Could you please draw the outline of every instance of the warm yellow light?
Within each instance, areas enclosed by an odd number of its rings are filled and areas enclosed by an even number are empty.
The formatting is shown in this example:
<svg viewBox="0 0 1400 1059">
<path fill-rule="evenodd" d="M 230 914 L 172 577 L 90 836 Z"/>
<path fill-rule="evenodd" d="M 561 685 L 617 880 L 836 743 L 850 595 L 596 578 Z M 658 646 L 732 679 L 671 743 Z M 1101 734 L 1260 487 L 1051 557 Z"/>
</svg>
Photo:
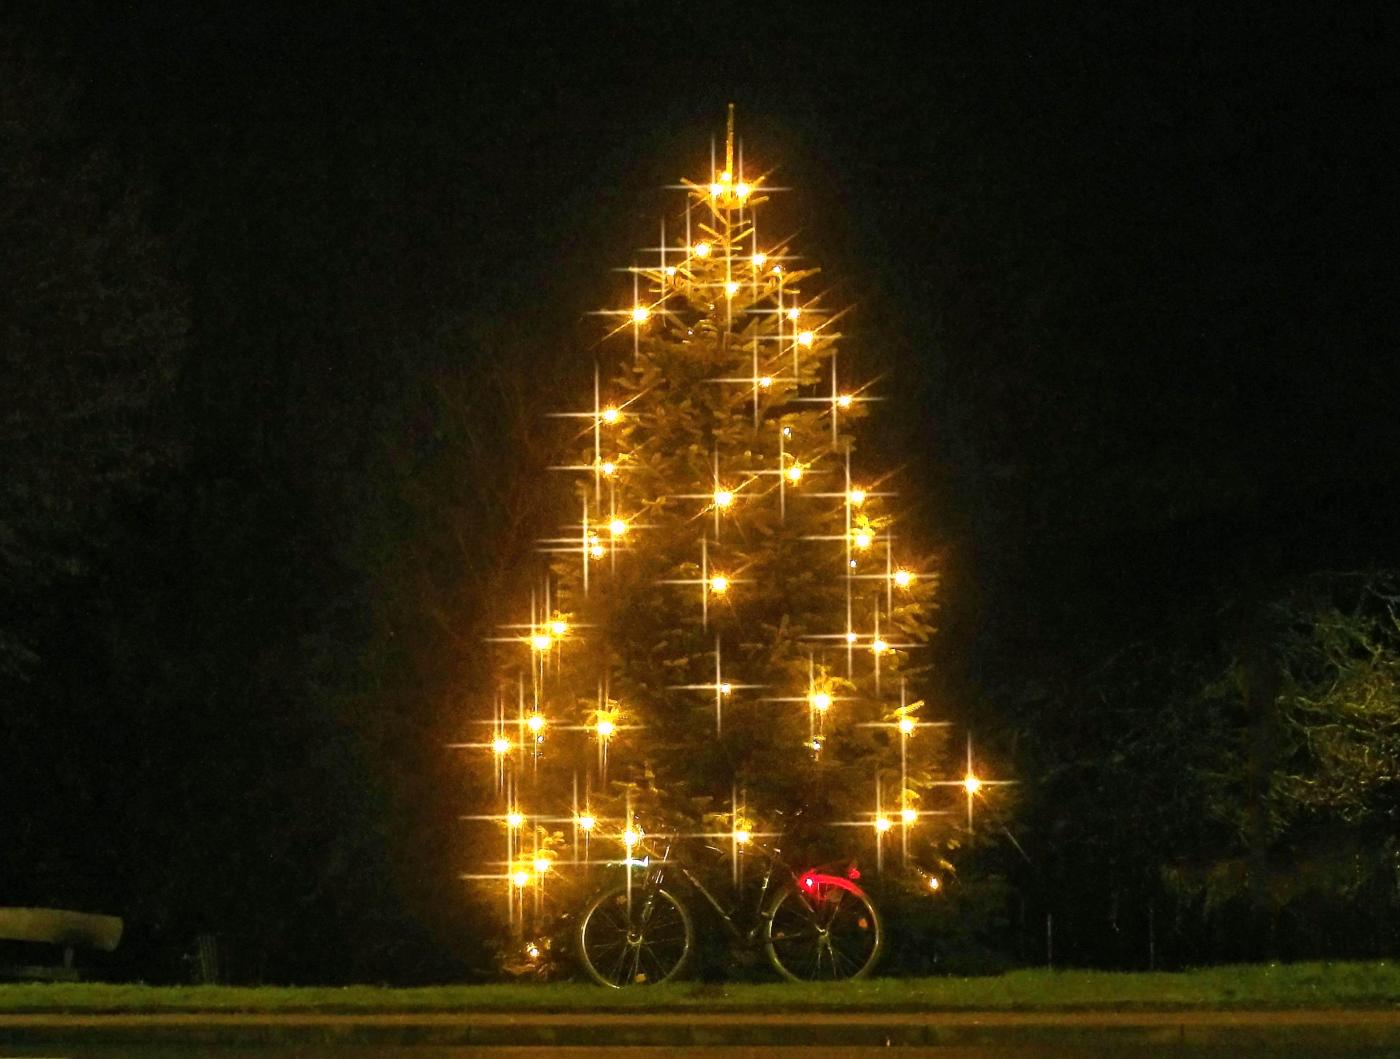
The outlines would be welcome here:
<svg viewBox="0 0 1400 1059">
<path fill-rule="evenodd" d="M 538 733 L 542 731 L 546 724 L 546 720 L 544 716 L 540 714 L 532 714 L 527 719 L 526 724 L 530 731 L 534 733 Z"/>
<path fill-rule="evenodd" d="M 822 691 L 818 691 L 813 693 L 808 697 L 812 708 L 820 712 L 825 712 L 832 706 L 832 697 L 828 692 Z"/>
<path fill-rule="evenodd" d="M 532 866 L 534 871 L 537 875 L 542 875 L 548 872 L 552 862 L 547 858 L 542 856 L 538 856 L 534 858 Z"/>
<path fill-rule="evenodd" d="M 799 464 L 794 464 L 786 470 L 786 476 L 790 481 L 795 483 L 800 481 L 803 475 L 803 467 Z"/>
<path fill-rule="evenodd" d="M 562 638 L 568 631 L 568 622 L 562 619 L 554 619 L 550 625 L 550 631 L 553 636 Z"/>
<path fill-rule="evenodd" d="M 769 376 L 764 376 L 759 378 L 758 383 L 761 388 L 766 389 L 772 386 L 773 379 Z"/>
<path fill-rule="evenodd" d="M 969 774 L 964 778 L 963 785 L 967 793 L 970 795 L 976 794 L 982 787 L 982 781 L 974 775 Z"/>
<path fill-rule="evenodd" d="M 848 394 L 842 394 L 837 398 L 837 403 L 840 408 L 849 408 L 853 402 L 853 397 Z"/>
<path fill-rule="evenodd" d="M 735 186 L 735 193 L 741 200 L 747 197 L 751 192 L 751 187 L 748 183 L 741 182 Z"/>
<path fill-rule="evenodd" d="M 553 643 L 553 638 L 546 632 L 537 632 L 531 636 L 530 641 L 532 647 L 538 651 L 544 651 L 550 649 Z"/>
<path fill-rule="evenodd" d="M 867 494 L 865 490 L 858 488 L 853 488 L 848 494 L 848 500 L 852 506 L 861 506 L 867 498 Z"/>
<path fill-rule="evenodd" d="M 729 695 L 732 691 L 732 685 L 728 682 L 722 682 L 719 686 L 719 690 L 722 695 Z"/>
<path fill-rule="evenodd" d="M 941 882 L 939 878 L 935 876 L 930 876 L 928 882 L 928 886 L 931 891 L 937 891 L 941 889 Z"/>
<path fill-rule="evenodd" d="M 901 588 L 907 588 L 913 582 L 914 578 L 912 574 L 906 570 L 901 569 L 895 571 L 892 578 L 895 585 Z"/>
<path fill-rule="evenodd" d="M 631 315 L 634 322 L 639 324 L 647 321 L 651 314 L 651 310 L 645 306 L 637 306 L 633 308 Z"/>
<path fill-rule="evenodd" d="M 733 837 L 736 844 L 743 845 L 751 841 L 751 834 L 748 830 L 740 829 L 733 832 Z"/>
<path fill-rule="evenodd" d="M 783 426 L 781 431 L 783 438 L 791 438 L 792 434 L 792 428 L 789 426 Z"/>
<path fill-rule="evenodd" d="M 635 828 L 629 826 L 624 831 L 622 837 L 625 846 L 630 850 L 640 841 L 641 835 Z"/>
<path fill-rule="evenodd" d="M 710 579 L 709 586 L 711 592 L 717 595 L 722 595 L 726 593 L 730 584 L 729 579 L 724 575 L 716 575 Z"/>
<path fill-rule="evenodd" d="M 800 317 L 801 311 L 799 307 L 791 307 L 786 310 L 786 315 L 789 320 L 795 321 Z"/>
<path fill-rule="evenodd" d="M 600 718 L 596 724 L 596 730 L 599 737 L 605 739 L 611 736 L 615 731 L 615 723 L 611 719 L 605 718 Z"/>
<path fill-rule="evenodd" d="M 531 943 L 526 946 L 526 952 L 528 959 L 535 960 L 539 959 L 541 952 L 540 948 L 535 943 Z"/>
<path fill-rule="evenodd" d="M 665 269 L 665 275 L 669 277 L 674 277 L 677 273 L 679 269 L 675 266 L 667 266 Z"/>
<path fill-rule="evenodd" d="M 596 819 L 590 814 L 585 814 L 578 817 L 577 824 L 580 829 L 586 832 L 591 831 L 596 825 Z"/>
<path fill-rule="evenodd" d="M 692 249 L 694 256 L 701 258 L 707 258 L 711 252 L 711 245 L 707 242 L 702 241 L 694 245 Z"/>
<path fill-rule="evenodd" d="M 756 269 L 761 269 L 765 264 L 767 260 L 767 256 L 766 253 L 759 252 L 752 255 L 752 260 L 753 264 Z"/>
<path fill-rule="evenodd" d="M 612 536 L 617 537 L 622 537 L 628 532 L 628 525 L 624 520 L 615 518 L 609 522 L 609 530 Z"/>
<path fill-rule="evenodd" d="M 531 877 L 529 872 L 523 869 L 519 869 L 513 874 L 512 879 L 515 886 L 519 888 L 523 888 L 529 885 Z"/>
<path fill-rule="evenodd" d="M 606 553 L 605 547 L 599 543 L 595 543 L 590 546 L 590 555 L 595 559 L 602 559 Z"/>
<path fill-rule="evenodd" d="M 524 815 L 517 811 L 511 811 L 506 818 L 506 822 L 510 828 L 517 829 L 524 825 L 525 820 Z"/>
<path fill-rule="evenodd" d="M 600 467 L 601 473 L 605 476 L 612 476 L 616 471 L 616 464 L 610 461 L 604 461 Z"/>
<path fill-rule="evenodd" d="M 881 654 L 889 650 L 889 646 L 887 642 L 881 639 L 875 639 L 870 646 L 872 650 L 876 655 Z"/>
<path fill-rule="evenodd" d="M 601 413 L 602 420 L 607 423 L 615 423 L 618 419 L 620 414 L 618 409 L 610 406 L 603 409 Z"/>
<path fill-rule="evenodd" d="M 493 752 L 498 755 L 503 755 L 509 753 L 511 749 L 511 744 L 509 740 L 502 736 L 498 736 L 492 741 L 491 748 Z"/>
<path fill-rule="evenodd" d="M 775 265 L 772 269 L 773 274 L 777 275 L 781 275 L 783 271 L 782 267 L 779 265 Z"/>
<path fill-rule="evenodd" d="M 736 281 L 727 281 L 725 285 L 726 296 L 731 298 L 740 290 L 740 284 Z"/>
<path fill-rule="evenodd" d="M 734 500 L 734 495 L 732 491 L 721 489 L 715 492 L 714 499 L 716 506 L 722 508 L 727 508 L 731 506 Z"/>
<path fill-rule="evenodd" d="M 719 178 L 722 183 L 727 185 L 733 181 L 732 173 L 728 170 L 723 170 L 720 175 Z"/>
<path fill-rule="evenodd" d="M 889 818 L 880 815 L 875 821 L 875 829 L 882 834 L 887 832 L 892 829 L 893 823 Z"/>
<path fill-rule="evenodd" d="M 916 721 L 910 717 L 901 717 L 898 722 L 898 728 L 901 734 L 908 735 L 913 733 L 916 727 Z"/>
<path fill-rule="evenodd" d="M 707 187 L 711 196 L 718 197 L 723 191 L 723 186 L 718 183 L 712 183 Z"/>
<path fill-rule="evenodd" d="M 901 819 L 906 824 L 911 824 L 917 821 L 918 815 L 917 809 L 912 808 L 905 808 L 901 810 Z"/>
<path fill-rule="evenodd" d="M 857 640 L 857 633 L 848 631 L 845 635 L 846 642 L 849 644 L 854 644 Z"/>
<path fill-rule="evenodd" d="M 811 347 L 814 343 L 814 333 L 810 331 L 803 331 L 798 336 L 798 343 L 804 347 Z"/>
<path fill-rule="evenodd" d="M 873 542 L 872 536 L 868 531 L 860 530 L 854 534 L 853 542 L 858 549 L 864 550 L 870 548 Z"/>
<path fill-rule="evenodd" d="M 819 739 L 813 739 L 810 744 L 810 748 L 814 751 L 820 751 L 822 748 L 822 741 Z"/>
</svg>

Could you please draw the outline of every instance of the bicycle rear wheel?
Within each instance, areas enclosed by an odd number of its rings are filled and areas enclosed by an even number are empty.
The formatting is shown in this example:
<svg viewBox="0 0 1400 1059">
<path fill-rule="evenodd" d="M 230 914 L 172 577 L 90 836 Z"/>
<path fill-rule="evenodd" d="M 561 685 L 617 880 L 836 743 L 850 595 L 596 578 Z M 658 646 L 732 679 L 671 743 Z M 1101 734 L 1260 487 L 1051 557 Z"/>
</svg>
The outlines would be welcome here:
<svg viewBox="0 0 1400 1059">
<path fill-rule="evenodd" d="M 690 916 L 684 905 L 666 889 L 617 886 L 598 894 L 581 917 L 578 934 L 580 958 L 587 973 L 598 983 L 612 988 L 660 984 L 674 979 L 683 972 L 693 950 L 694 930 Z"/>
<path fill-rule="evenodd" d="M 765 948 L 771 963 L 782 977 L 795 981 L 863 979 L 874 968 L 881 951 L 883 940 L 881 923 L 876 909 L 863 891 L 845 880 L 819 879 L 806 889 L 794 885 L 780 892 L 767 919 Z"/>
</svg>

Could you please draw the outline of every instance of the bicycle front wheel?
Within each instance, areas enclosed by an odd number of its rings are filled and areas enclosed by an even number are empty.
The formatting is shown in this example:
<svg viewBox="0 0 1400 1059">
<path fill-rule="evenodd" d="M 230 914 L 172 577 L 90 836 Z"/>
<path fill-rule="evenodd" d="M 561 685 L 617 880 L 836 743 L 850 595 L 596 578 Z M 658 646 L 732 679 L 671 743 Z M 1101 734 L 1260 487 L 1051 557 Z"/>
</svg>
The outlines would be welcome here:
<svg viewBox="0 0 1400 1059">
<path fill-rule="evenodd" d="M 844 980 L 864 978 L 876 965 L 883 943 L 881 922 L 875 908 L 864 891 L 843 880 L 821 880 L 805 890 L 795 885 L 782 891 L 770 909 L 766 930 L 766 950 L 771 963 L 781 976 L 791 981 Z"/>
<path fill-rule="evenodd" d="M 694 930 L 690 916 L 684 905 L 667 890 L 618 885 L 601 893 L 591 902 L 581 918 L 578 935 L 581 961 L 588 974 L 600 984 L 614 988 L 641 985 L 654 985 L 673 980 L 683 972 L 693 950 Z"/>
</svg>

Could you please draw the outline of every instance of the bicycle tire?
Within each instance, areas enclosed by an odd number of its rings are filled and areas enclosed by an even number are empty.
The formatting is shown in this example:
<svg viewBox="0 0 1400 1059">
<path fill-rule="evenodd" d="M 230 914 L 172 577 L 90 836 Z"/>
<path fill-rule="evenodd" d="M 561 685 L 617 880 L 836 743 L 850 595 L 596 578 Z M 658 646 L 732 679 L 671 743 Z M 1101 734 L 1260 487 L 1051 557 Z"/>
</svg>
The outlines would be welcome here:
<svg viewBox="0 0 1400 1059">
<path fill-rule="evenodd" d="M 580 919 L 577 936 L 580 961 L 588 975 L 597 983 L 611 988 L 657 985 L 677 979 L 688 966 L 694 947 L 694 926 L 686 905 L 666 889 L 633 887 L 617 885 L 600 892 L 590 903 Z"/>
<path fill-rule="evenodd" d="M 854 980 L 866 977 L 874 969 L 883 948 L 883 927 L 876 908 L 864 891 L 850 881 L 834 876 L 805 876 L 806 889 L 795 883 L 779 891 L 765 914 L 765 949 L 770 962 L 781 977 L 791 981 Z"/>
</svg>

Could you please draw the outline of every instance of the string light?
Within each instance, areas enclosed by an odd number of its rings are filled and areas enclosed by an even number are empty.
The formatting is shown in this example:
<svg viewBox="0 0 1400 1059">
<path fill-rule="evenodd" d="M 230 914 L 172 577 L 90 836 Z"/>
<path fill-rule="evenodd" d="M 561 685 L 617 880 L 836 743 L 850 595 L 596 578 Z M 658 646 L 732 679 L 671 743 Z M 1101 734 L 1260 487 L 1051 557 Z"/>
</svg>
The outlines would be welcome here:
<svg viewBox="0 0 1400 1059">
<path fill-rule="evenodd" d="M 716 595 L 724 595 L 728 590 L 730 583 L 729 579 L 724 575 L 716 575 L 711 578 L 709 585 L 710 591 Z"/>
<path fill-rule="evenodd" d="M 892 822 L 888 817 L 880 816 L 876 818 L 874 825 L 877 832 L 881 834 L 887 833 L 893 826 Z"/>
<path fill-rule="evenodd" d="M 863 489 L 855 488 L 850 490 L 847 496 L 849 503 L 853 506 L 859 507 L 864 504 L 867 498 L 867 492 Z"/>
<path fill-rule="evenodd" d="M 828 692 L 822 691 L 812 692 L 809 698 L 812 708 L 819 712 L 824 712 L 830 709 L 832 702 L 832 697 Z"/>
<path fill-rule="evenodd" d="M 721 489 L 714 492 L 714 501 L 717 507 L 723 508 L 727 508 L 732 505 L 734 498 L 733 492 L 728 490 Z"/>
<path fill-rule="evenodd" d="M 531 876 L 529 872 L 523 869 L 517 869 L 512 876 L 512 881 L 517 888 L 524 888 L 530 884 Z"/>
<path fill-rule="evenodd" d="M 694 256 L 704 259 L 709 257 L 712 249 L 711 245 L 707 242 L 702 241 L 694 245 L 692 249 Z"/>
<path fill-rule="evenodd" d="M 616 471 L 616 464 L 610 461 L 606 461 L 601 464 L 600 469 L 601 473 L 606 477 L 611 477 Z"/>
<path fill-rule="evenodd" d="M 732 298 L 740 290 L 740 284 L 736 281 L 729 281 L 725 283 L 725 288 L 726 296 Z"/>
<path fill-rule="evenodd" d="M 772 384 L 773 380 L 771 376 L 764 376 L 759 378 L 759 386 L 763 389 L 768 389 Z"/>
<path fill-rule="evenodd" d="M 750 831 L 743 829 L 733 832 L 733 838 L 736 843 L 740 845 L 748 844 L 752 837 Z"/>
<path fill-rule="evenodd" d="M 969 795 L 974 795 L 979 792 L 983 785 L 982 781 L 974 775 L 970 774 L 964 778 L 962 785 Z"/>
<path fill-rule="evenodd" d="M 620 415 L 619 410 L 615 407 L 610 406 L 602 409 L 601 416 L 603 422 L 611 424 L 617 422 Z"/>
<path fill-rule="evenodd" d="M 837 403 L 840 408 L 849 408 L 853 401 L 853 397 L 848 394 L 842 394 L 837 398 Z"/>
<path fill-rule="evenodd" d="M 901 717 L 898 722 L 898 730 L 903 735 L 910 735 L 914 732 L 917 725 L 915 720 L 910 717 Z"/>
<path fill-rule="evenodd" d="M 609 524 L 609 531 L 613 537 L 624 537 L 628 531 L 628 524 L 623 520 L 619 518 L 613 518 Z"/>
<path fill-rule="evenodd" d="M 585 813 L 577 818 L 577 824 L 580 830 L 587 832 L 591 832 L 596 825 L 596 818 L 590 814 Z"/>
<path fill-rule="evenodd" d="M 526 724 L 530 731 L 537 734 L 543 731 L 547 721 L 543 715 L 536 713 L 530 715 L 527 719 Z"/>
<path fill-rule="evenodd" d="M 767 254 L 762 252 L 757 252 L 752 255 L 752 262 L 755 269 L 762 269 L 767 260 Z"/>
<path fill-rule="evenodd" d="M 511 741 L 503 736 L 499 736 L 492 740 L 491 748 L 494 754 L 500 756 L 509 753 L 511 749 Z"/>
<path fill-rule="evenodd" d="M 728 682 L 722 682 L 719 686 L 720 695 L 729 695 L 732 691 L 732 685 Z"/>
<path fill-rule="evenodd" d="M 901 818 L 904 824 L 908 825 L 917 821 L 918 813 L 916 809 L 907 807 L 901 810 Z"/>
<path fill-rule="evenodd" d="M 854 534 L 853 543 L 858 549 L 865 550 L 870 548 L 873 542 L 873 538 L 870 532 L 866 530 L 859 530 Z"/>
<path fill-rule="evenodd" d="M 523 826 L 525 819 L 524 815 L 518 811 L 512 811 L 506 815 L 506 822 L 508 826 L 513 829 L 518 829 Z"/>
<path fill-rule="evenodd" d="M 563 619 L 554 619 L 550 624 L 550 632 L 554 637 L 561 638 L 565 636 L 569 627 L 567 621 Z"/>
<path fill-rule="evenodd" d="M 746 199 L 752 191 L 750 184 L 741 182 L 735 186 L 735 193 L 740 200 Z"/>
<path fill-rule="evenodd" d="M 711 183 L 708 187 L 709 192 L 712 197 L 719 197 L 723 191 L 723 185 L 719 183 Z"/>
<path fill-rule="evenodd" d="M 615 722 L 609 718 L 603 717 L 598 720 L 595 726 L 597 734 L 601 739 L 606 739 L 615 733 Z"/>
<path fill-rule="evenodd" d="M 622 835 L 622 840 L 627 849 L 630 850 L 640 842 L 641 836 L 640 832 L 632 826 L 628 826 L 624 831 Z"/>
<path fill-rule="evenodd" d="M 799 307 L 791 307 L 786 310 L 786 315 L 789 320 L 794 321 L 800 317 L 801 311 Z"/>
<path fill-rule="evenodd" d="M 889 650 L 889 644 L 882 639 L 876 638 L 871 645 L 871 650 L 877 655 L 883 654 Z"/>
<path fill-rule="evenodd" d="M 537 944 L 532 942 L 526 946 L 526 950 L 527 957 L 531 960 L 538 960 L 541 954 L 541 951 Z"/>
<path fill-rule="evenodd" d="M 812 331 L 808 330 L 799 333 L 797 340 L 801 346 L 809 348 L 814 345 L 815 336 Z"/>
<path fill-rule="evenodd" d="M 548 632 L 539 632 L 532 634 L 530 639 L 530 643 L 533 649 L 537 651 L 545 651 L 550 649 L 553 644 L 553 639 Z"/>
<path fill-rule="evenodd" d="M 533 861 L 532 867 L 536 875 L 543 875 L 547 873 L 551 866 L 551 861 L 547 857 L 541 856 L 536 856 Z"/>
<path fill-rule="evenodd" d="M 606 548 L 595 540 L 590 547 L 590 554 L 592 558 L 596 560 L 601 559 L 606 555 Z"/>
<path fill-rule="evenodd" d="M 804 472 L 803 467 L 799 464 L 795 463 L 786 470 L 786 476 L 790 482 L 797 483 L 802 479 Z"/>
<path fill-rule="evenodd" d="M 901 588 L 906 588 L 910 586 L 915 578 L 908 570 L 900 569 L 894 572 L 892 579 L 895 585 Z"/>
<path fill-rule="evenodd" d="M 648 307 L 639 305 L 633 308 L 631 314 L 633 322 L 639 324 L 646 322 L 651 315 L 651 311 Z"/>
</svg>

